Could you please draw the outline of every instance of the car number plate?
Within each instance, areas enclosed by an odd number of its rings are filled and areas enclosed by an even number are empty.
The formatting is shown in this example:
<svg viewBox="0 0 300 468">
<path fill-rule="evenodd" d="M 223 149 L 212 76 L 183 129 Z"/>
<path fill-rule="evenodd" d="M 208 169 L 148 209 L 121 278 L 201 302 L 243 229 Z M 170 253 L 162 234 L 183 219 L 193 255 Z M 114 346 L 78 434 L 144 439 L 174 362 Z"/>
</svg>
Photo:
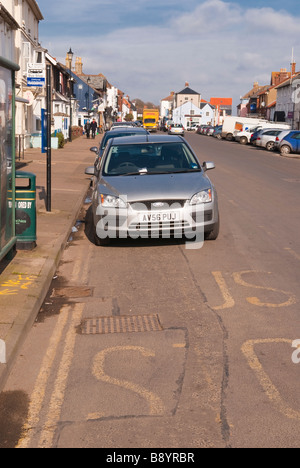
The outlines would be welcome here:
<svg viewBox="0 0 300 468">
<path fill-rule="evenodd" d="M 179 212 L 158 212 L 156 213 L 150 212 L 148 213 L 144 213 L 139 215 L 139 222 L 144 223 L 154 223 L 163 222 L 167 223 L 169 222 L 180 221 L 181 219 L 181 213 Z"/>
</svg>

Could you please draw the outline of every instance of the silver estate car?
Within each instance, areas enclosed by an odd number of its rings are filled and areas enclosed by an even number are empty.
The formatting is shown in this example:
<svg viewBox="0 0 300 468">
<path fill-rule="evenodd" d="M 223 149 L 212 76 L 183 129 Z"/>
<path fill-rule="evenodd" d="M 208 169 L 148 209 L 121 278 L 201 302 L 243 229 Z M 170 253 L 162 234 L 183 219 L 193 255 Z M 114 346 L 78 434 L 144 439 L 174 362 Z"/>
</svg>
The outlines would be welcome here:
<svg viewBox="0 0 300 468">
<path fill-rule="evenodd" d="M 113 238 L 181 238 L 193 241 L 202 238 L 213 240 L 217 238 L 219 233 L 219 217 L 217 193 L 205 171 L 215 168 L 213 162 L 205 162 L 202 166 L 186 140 L 180 136 L 138 135 L 127 138 L 113 138 L 108 141 L 102 158 L 97 165 L 86 169 L 86 174 L 95 176 L 97 181 L 93 188 L 92 201 L 93 225 L 93 235 L 96 245 L 105 245 Z"/>
</svg>

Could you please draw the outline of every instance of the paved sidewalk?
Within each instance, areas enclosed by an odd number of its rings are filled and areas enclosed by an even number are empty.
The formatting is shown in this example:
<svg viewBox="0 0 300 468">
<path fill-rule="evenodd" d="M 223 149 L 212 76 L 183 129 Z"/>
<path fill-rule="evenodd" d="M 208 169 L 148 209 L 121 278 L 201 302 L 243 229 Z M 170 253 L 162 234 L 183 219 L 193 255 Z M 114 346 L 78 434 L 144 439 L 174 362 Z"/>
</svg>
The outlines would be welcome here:
<svg viewBox="0 0 300 468">
<path fill-rule="evenodd" d="M 85 167 L 93 165 L 95 155 L 88 150 L 100 142 L 101 135 L 94 140 L 82 136 L 71 143 L 67 143 L 63 149 L 52 150 L 52 208 L 50 214 L 46 210 L 46 190 L 47 186 L 46 167 L 47 156 L 41 153 L 40 149 L 30 149 L 26 151 L 24 159 L 17 163 L 17 170 L 26 171 L 36 174 L 37 196 L 37 247 L 31 251 L 18 251 L 13 260 L 3 269 L 3 262 L 0 263 L 0 341 L 0 361 L 3 360 L 3 340 L 5 344 L 5 364 L 0 362 L 0 391 L 2 390 L 13 364 L 27 333 L 32 326 L 47 293 L 72 229 L 75 224 L 89 187 L 90 177 L 84 174 Z"/>
</svg>

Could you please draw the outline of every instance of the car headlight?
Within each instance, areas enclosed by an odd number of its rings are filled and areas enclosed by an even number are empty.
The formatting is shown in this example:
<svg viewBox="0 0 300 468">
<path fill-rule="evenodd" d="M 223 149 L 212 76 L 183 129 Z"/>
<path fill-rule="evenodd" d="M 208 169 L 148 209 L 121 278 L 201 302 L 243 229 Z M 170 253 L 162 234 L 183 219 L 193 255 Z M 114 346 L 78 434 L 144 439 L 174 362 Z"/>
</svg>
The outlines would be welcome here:
<svg viewBox="0 0 300 468">
<path fill-rule="evenodd" d="M 111 195 L 100 194 L 99 197 L 99 203 L 102 207 L 107 208 L 127 208 L 127 205 L 121 198 Z"/>
<path fill-rule="evenodd" d="M 207 189 L 197 193 L 192 197 L 190 201 L 190 205 L 194 205 L 212 202 L 212 191 L 211 189 Z"/>
</svg>

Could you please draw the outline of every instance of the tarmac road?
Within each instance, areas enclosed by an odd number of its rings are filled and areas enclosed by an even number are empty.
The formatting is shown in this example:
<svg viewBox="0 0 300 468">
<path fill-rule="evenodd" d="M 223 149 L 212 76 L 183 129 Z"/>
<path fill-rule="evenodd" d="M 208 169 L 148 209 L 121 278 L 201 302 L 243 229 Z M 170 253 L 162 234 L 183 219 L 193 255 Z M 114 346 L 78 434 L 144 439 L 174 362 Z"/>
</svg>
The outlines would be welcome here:
<svg viewBox="0 0 300 468">
<path fill-rule="evenodd" d="M 300 423 L 299 365 L 292 361 L 293 341 L 300 338 L 299 321 L 299 273 L 300 249 L 298 208 L 299 204 L 300 160 L 286 158 L 240 145 L 193 134 L 186 136 L 202 160 L 213 160 L 217 168 L 209 174 L 218 189 L 221 215 L 221 232 L 217 241 L 205 242 L 203 249 L 187 250 L 184 243 L 172 241 L 130 241 L 114 242 L 108 247 L 97 248 L 91 241 L 89 227 L 89 205 L 84 203 L 77 226 L 78 230 L 69 241 L 37 321 L 30 331 L 1 396 L 3 406 L 13 408 L 0 423 L 0 446 L 38 447 L 175 448 L 226 447 L 298 447 Z"/>
</svg>

